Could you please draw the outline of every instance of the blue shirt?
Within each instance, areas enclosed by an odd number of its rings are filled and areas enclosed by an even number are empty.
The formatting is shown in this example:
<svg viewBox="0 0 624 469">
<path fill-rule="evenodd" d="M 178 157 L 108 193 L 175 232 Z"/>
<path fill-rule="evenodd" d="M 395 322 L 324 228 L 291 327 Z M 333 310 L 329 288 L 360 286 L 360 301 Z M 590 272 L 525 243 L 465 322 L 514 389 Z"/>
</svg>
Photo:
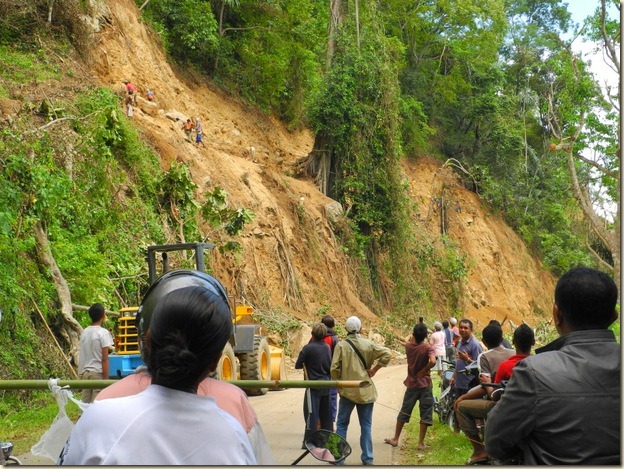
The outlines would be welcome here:
<svg viewBox="0 0 624 469">
<path fill-rule="evenodd" d="M 457 350 L 466 352 L 473 360 L 477 360 L 478 356 L 482 352 L 482 348 L 472 334 L 465 343 L 462 338 L 458 343 Z M 471 376 L 459 372 L 466 368 L 466 364 L 462 359 L 457 359 L 456 364 L 455 387 L 461 389 L 468 389 L 470 381 L 473 380 Z"/>
<path fill-rule="evenodd" d="M 449 327 L 443 329 L 443 330 L 445 334 L 445 346 L 447 346 L 448 347 L 453 345 L 453 333 Z"/>
</svg>

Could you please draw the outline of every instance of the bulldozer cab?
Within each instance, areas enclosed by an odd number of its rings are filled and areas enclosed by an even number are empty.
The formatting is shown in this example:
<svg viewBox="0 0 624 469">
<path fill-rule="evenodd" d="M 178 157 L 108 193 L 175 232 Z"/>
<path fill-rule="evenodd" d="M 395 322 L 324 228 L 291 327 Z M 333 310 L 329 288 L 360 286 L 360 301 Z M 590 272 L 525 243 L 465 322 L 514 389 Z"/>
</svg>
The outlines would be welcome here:
<svg viewBox="0 0 624 469">
<path fill-rule="evenodd" d="M 193 250 L 195 259 L 195 269 L 201 272 L 205 272 L 205 264 L 204 251 L 207 249 L 212 249 L 216 246 L 211 243 L 188 243 L 161 245 L 148 246 L 147 251 L 148 273 L 148 282 L 151 286 L 157 278 L 170 270 L 170 262 L 168 253 L 174 251 L 186 251 Z M 156 254 L 161 253 L 162 265 L 162 271 L 159 276 L 157 272 L 157 261 Z"/>
</svg>

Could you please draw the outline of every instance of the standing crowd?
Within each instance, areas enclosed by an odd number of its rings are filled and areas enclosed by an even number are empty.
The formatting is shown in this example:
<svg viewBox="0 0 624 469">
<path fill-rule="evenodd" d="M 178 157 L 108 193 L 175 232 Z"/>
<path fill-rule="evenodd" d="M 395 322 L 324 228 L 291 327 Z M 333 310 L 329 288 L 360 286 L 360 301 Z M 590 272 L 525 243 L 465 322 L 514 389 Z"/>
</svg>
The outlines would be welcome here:
<svg viewBox="0 0 624 469">
<path fill-rule="evenodd" d="M 552 321 L 560 337 L 531 353 L 536 336 L 527 323 L 515 328 L 511 344 L 504 338 L 501 323 L 492 319 L 477 339 L 471 319 L 436 321 L 431 330 L 420 319 L 405 344 L 407 372 L 403 402 L 397 416 L 394 435 L 382 441 L 397 448 L 402 431 L 418 403 L 419 419 L 417 450 L 427 451 L 426 436 L 436 405 L 431 374 L 440 379 L 448 366 L 453 370 L 450 385 L 454 392 L 453 410 L 458 427 L 473 448 L 465 464 L 555 464 L 620 465 L 620 346 L 609 327 L 617 318 L 618 289 L 612 279 L 600 271 L 579 266 L 562 275 L 555 288 Z M 273 456 L 257 416 L 244 392 L 231 384 L 209 378 L 233 329 L 226 292 L 214 277 L 197 271 L 181 270 L 166 273 L 150 287 L 142 302 L 137 317 L 141 353 L 146 366 L 98 393 L 83 393 L 84 402 L 94 402 L 80 417 L 59 458 L 58 464 L 146 464 L 153 465 L 180 464 L 224 465 L 237 464 L 275 464 Z M 360 434 L 360 464 L 374 464 L 372 425 L 374 403 L 378 399 L 373 377 L 391 361 L 391 350 L 361 335 L 362 323 L 356 315 L 345 320 L 346 337 L 340 341 L 335 331 L 335 319 L 328 315 L 312 326 L 310 340 L 297 356 L 296 368 L 303 369 L 306 380 L 358 380 L 370 385 L 356 388 L 309 388 L 305 390 L 303 443 L 318 430 L 334 431 L 346 440 L 353 410 L 357 412 Z M 113 337 L 101 325 L 106 316 L 102 305 L 96 304 L 88 311 L 93 323 L 81 334 L 80 378 L 99 379 L 108 376 L 108 354 Z"/>
</svg>

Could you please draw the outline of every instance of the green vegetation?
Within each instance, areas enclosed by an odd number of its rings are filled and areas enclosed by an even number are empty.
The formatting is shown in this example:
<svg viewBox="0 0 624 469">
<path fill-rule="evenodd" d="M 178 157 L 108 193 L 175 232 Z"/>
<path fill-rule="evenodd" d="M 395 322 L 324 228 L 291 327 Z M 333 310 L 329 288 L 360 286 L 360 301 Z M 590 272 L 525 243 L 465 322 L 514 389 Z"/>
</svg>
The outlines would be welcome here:
<svg viewBox="0 0 624 469">
<path fill-rule="evenodd" d="M 40 391 L 24 392 L 19 398 L 15 391 L 2 391 L 2 397 L 0 404 L 0 413 L 3 425 L 2 440 L 14 443 L 13 455 L 15 456 L 29 452 L 31 448 L 49 428 L 59 411 L 58 405 L 49 391 L 44 392 Z M 73 402 L 69 401 L 65 409 L 69 418 L 75 422 L 81 414 L 80 409 Z M 79 399 L 80 395 L 73 395 Z"/>
<path fill-rule="evenodd" d="M 400 159 L 431 155 L 458 162 L 456 176 L 489 203 L 492 214 L 503 216 L 555 275 L 582 263 L 613 272 L 613 258 L 619 256 L 619 219 L 594 221 L 578 200 L 607 203 L 618 201 L 618 115 L 568 38 L 578 32 L 561 0 L 504 0 L 358 2 L 358 7 L 336 0 L 332 14 L 327 3 L 298 0 L 260 2 L 253 0 L 150 0 L 141 13 L 160 37 L 171 59 L 211 78 L 213 82 L 282 120 L 291 128 L 310 127 L 316 134 L 315 148 L 305 171 L 316 178 L 324 193 L 342 203 L 347 218 L 333 227 L 355 273 L 362 300 L 387 322 L 381 333 L 390 340 L 395 324 L 413 324 L 415 317 L 436 318 L 442 310 L 454 313 L 472 264 L 442 228 L 439 236 L 431 235 L 408 200 L 406 184 L 401 175 Z M 59 315 L 59 296 L 49 269 L 41 260 L 41 247 L 34 233 L 41 230 L 77 305 L 100 301 L 112 309 L 137 304 L 146 288 L 144 253 L 146 245 L 208 238 L 234 259 L 241 249 L 234 239 L 255 216 L 245 207 L 229 207 L 226 190 L 216 187 L 199 197 L 186 165 L 175 162 L 163 173 L 156 155 L 120 110 L 118 95 L 77 79 L 79 59 L 88 59 L 94 37 L 80 16 L 89 12 L 89 1 L 0 0 L 0 101 L 20 107 L 0 122 L 0 305 L 2 309 L 0 376 L 42 378 L 67 373 L 67 365 L 50 345 L 46 324 L 66 347 Z M 604 29 L 598 13 L 589 20 L 583 33 L 594 40 L 620 42 L 617 21 L 607 17 Z M 257 319 L 272 331 L 285 332 L 298 327 L 292 316 L 276 307 L 257 313 Z M 23 411 L 31 398 L 19 395 L 2 403 Z M 311 224 L 303 206 L 292 204 L 303 231 Z M 435 426 L 431 433 L 447 446 L 453 436 Z M 578 157 L 591 149 L 599 156 L 593 165 Z M 308 244 L 314 256 L 321 250 L 312 236 Z M 459 460 L 438 460 L 439 464 L 463 463 Z"/>
<path fill-rule="evenodd" d="M 366 300 L 374 310 L 414 309 L 413 292 L 418 292 L 417 303 L 428 303 L 426 283 L 417 279 L 431 274 L 431 258 L 436 258 L 435 273 L 454 279 L 447 295 L 455 298 L 470 267 L 451 245 L 436 246 L 433 255 L 416 244 L 415 223 L 407 208 L 397 163 L 399 157 L 433 152 L 458 161 L 465 169 L 466 185 L 479 193 L 518 232 L 549 269 L 558 274 L 583 263 L 610 269 L 616 245 L 594 224 L 588 225 L 576 192 L 569 190 L 578 176 L 594 201 L 616 200 L 617 182 L 612 169 L 616 167 L 617 117 L 581 59 L 572 52 L 571 38 L 578 29 L 561 1 L 490 0 L 455 3 L 394 0 L 382 6 L 365 3 L 352 10 L 341 1 L 334 2 L 334 19 L 330 19 L 329 7 L 304 0 L 282 0 L 268 4 L 254 1 L 182 2 L 151 0 L 143 13 L 162 37 L 173 59 L 193 65 L 216 82 L 281 117 L 292 126 L 307 124 L 315 130 L 317 158 L 312 165 L 326 192 L 348 209 L 350 233 L 341 237 L 347 253 L 360 264 L 363 281 L 371 287 L 374 297 Z M 577 159 L 574 175 L 562 151 L 551 149 L 561 142 L 572 142 L 574 155 L 591 147 L 601 155 L 599 172 Z M 619 42 L 616 22 L 607 16 L 606 28 L 601 29 L 600 15 L 593 16 L 584 31 L 594 40 Z M 405 249 L 416 262 L 405 263 Z M 393 283 L 386 281 L 385 272 L 392 272 Z"/>
</svg>

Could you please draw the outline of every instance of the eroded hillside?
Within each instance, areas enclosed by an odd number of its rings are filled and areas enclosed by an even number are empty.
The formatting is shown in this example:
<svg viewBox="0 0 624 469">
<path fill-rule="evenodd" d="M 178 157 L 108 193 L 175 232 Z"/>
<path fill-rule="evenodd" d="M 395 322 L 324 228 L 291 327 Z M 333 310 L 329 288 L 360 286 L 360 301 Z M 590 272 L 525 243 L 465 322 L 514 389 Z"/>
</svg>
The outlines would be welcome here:
<svg viewBox="0 0 624 469">
<path fill-rule="evenodd" d="M 109 12 L 104 12 L 92 66 L 96 79 L 102 85 L 121 91 L 124 78 L 138 84 L 140 94 L 149 88 L 156 93 L 157 108 L 141 100 L 133 119 L 159 156 L 164 170 L 175 160 L 187 163 L 200 193 L 218 186 L 228 191 L 230 205 L 252 209 L 256 217 L 240 240 L 245 251 L 237 261 L 215 254 L 212 265 L 217 276 L 237 294 L 257 304 L 281 307 L 300 319 L 309 320 L 317 316 L 319 309 L 327 307 L 339 318 L 358 313 L 364 320 L 365 328 L 372 329 L 378 319 L 361 300 L 370 294 L 357 284 L 350 263 L 337 243 L 328 221 L 326 207 L 333 202 L 319 192 L 311 181 L 291 177 L 294 161 L 310 152 L 314 138 L 309 131 L 288 132 L 277 120 L 270 118 L 216 89 L 208 82 L 185 71 L 174 70 L 168 63 L 157 38 L 139 19 L 139 11 L 132 0 L 106 0 Z M 447 234 L 459 243 L 470 267 L 467 284 L 463 287 L 461 300 L 466 315 L 482 326 L 491 318 L 508 319 L 517 324 L 525 320 L 531 325 L 550 310 L 553 280 L 531 256 L 519 237 L 495 215 L 488 212 L 476 194 L 465 189 L 451 176 L 445 175 L 445 197 L 450 203 L 447 213 Z M 411 194 L 420 214 L 421 221 L 436 237 L 441 232 L 436 198 L 440 197 L 440 175 L 433 178 L 441 163 L 422 158 L 403 162 Z M 186 142 L 178 118 L 199 116 L 203 121 L 205 148 Z M 440 318 L 450 314 L 440 309 Z M 254 159 L 248 150 L 254 146 Z"/>
</svg>

